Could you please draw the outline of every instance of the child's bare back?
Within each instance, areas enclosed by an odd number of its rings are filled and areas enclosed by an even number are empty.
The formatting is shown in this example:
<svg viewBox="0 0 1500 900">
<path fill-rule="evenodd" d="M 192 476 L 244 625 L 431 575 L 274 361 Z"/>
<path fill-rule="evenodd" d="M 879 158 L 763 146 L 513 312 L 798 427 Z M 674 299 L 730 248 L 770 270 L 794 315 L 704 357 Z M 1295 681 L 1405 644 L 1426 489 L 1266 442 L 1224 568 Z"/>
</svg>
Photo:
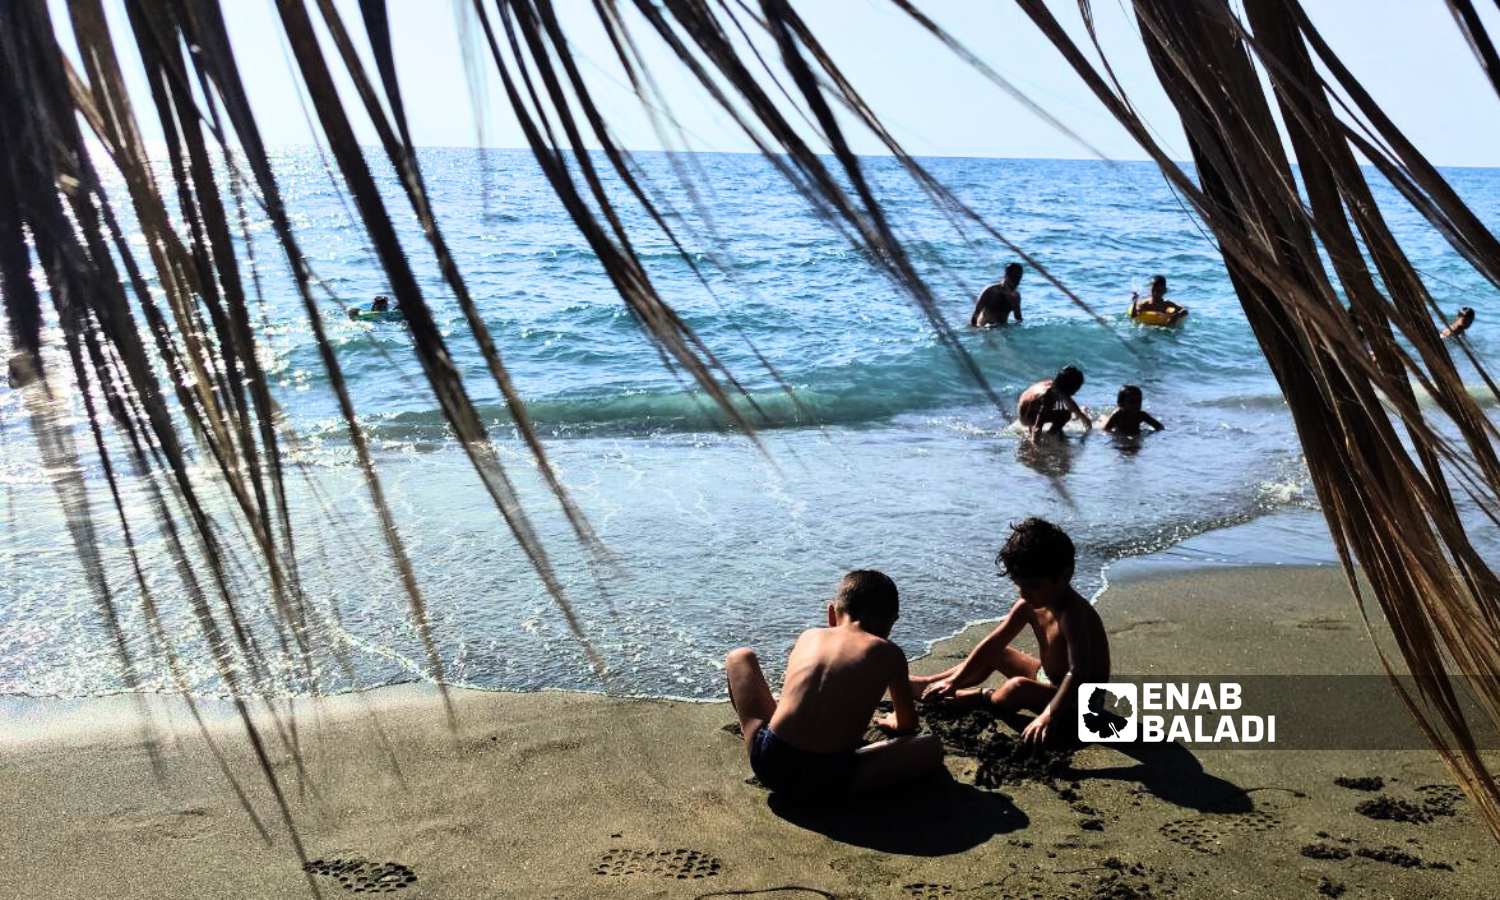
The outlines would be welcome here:
<svg viewBox="0 0 1500 900">
<path fill-rule="evenodd" d="M 754 652 L 746 647 L 730 652 L 725 662 L 731 700 L 740 721 L 752 770 L 764 785 L 776 793 L 802 799 L 844 799 L 848 795 L 905 781 L 941 767 L 942 743 L 933 735 L 899 737 L 860 746 L 882 695 L 889 689 L 894 712 L 876 724 L 898 734 L 916 731 L 917 718 L 904 651 L 887 639 L 898 615 L 898 596 L 894 583 L 882 573 L 862 569 L 845 575 L 835 600 L 827 605 L 827 628 L 813 628 L 801 634 L 788 660 L 781 698 L 773 697 Z"/>
<path fill-rule="evenodd" d="M 1030 625 L 1037 643 L 1041 670 L 1053 685 L 1058 685 L 1072 672 L 1078 682 L 1107 681 L 1110 670 L 1110 659 L 1107 634 L 1097 610 L 1086 599 L 1070 588 L 1066 596 L 1051 608 L 1018 600 L 1012 613 L 1022 615 Z"/>
<path fill-rule="evenodd" d="M 1124 385 L 1117 394 L 1117 408 L 1102 422 L 1102 429 L 1107 433 L 1125 436 L 1139 436 L 1143 425 L 1148 425 L 1156 431 L 1164 430 L 1163 424 L 1142 409 L 1143 395 L 1141 388 L 1135 385 Z"/>
<path fill-rule="evenodd" d="M 789 657 L 781 695 L 770 725 L 775 734 L 804 749 L 817 752 L 851 751 L 861 744 L 873 712 L 892 681 L 907 670 L 904 654 L 895 644 L 865 632 L 836 627 L 806 630 L 798 639 Z"/>
</svg>

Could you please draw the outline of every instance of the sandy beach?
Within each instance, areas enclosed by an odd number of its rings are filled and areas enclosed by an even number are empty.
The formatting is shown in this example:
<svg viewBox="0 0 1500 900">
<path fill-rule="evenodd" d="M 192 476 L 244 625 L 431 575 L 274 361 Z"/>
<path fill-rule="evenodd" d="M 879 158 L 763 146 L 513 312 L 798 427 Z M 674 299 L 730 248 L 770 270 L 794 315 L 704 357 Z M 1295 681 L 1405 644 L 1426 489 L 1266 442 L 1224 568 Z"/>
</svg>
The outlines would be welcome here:
<svg viewBox="0 0 1500 900">
<path fill-rule="evenodd" d="M 397 687 L 296 706 L 305 779 L 269 728 L 268 741 L 314 871 L 304 874 L 239 728 L 224 708 L 209 709 L 212 727 L 272 836 L 262 841 L 180 707 L 153 702 L 163 741 L 164 781 L 154 779 L 129 697 L 72 702 L 14 701 L 0 709 L 0 861 L 11 896 L 33 898 L 248 898 L 378 892 L 413 898 L 586 897 L 1312 897 L 1492 897 L 1500 869 L 1492 843 L 1432 752 L 1180 748 L 1122 751 L 1097 745 L 1057 758 L 985 775 L 981 762 L 950 747 L 948 779 L 836 813 L 782 808 L 751 782 L 727 704 L 615 699 L 589 694 L 453 692 L 460 727 L 452 733 L 430 688 Z M 1260 568 L 1131 577 L 1113 584 L 1101 602 L 1119 672 L 1145 675 L 1374 674 L 1379 665 L 1337 569 Z M 983 631 L 973 627 L 914 665 L 919 672 L 951 664 Z M 1409 821 L 1374 819 L 1356 809 L 1382 797 L 1422 812 Z M 1375 791 L 1336 784 L 1349 777 L 1382 781 Z"/>
</svg>

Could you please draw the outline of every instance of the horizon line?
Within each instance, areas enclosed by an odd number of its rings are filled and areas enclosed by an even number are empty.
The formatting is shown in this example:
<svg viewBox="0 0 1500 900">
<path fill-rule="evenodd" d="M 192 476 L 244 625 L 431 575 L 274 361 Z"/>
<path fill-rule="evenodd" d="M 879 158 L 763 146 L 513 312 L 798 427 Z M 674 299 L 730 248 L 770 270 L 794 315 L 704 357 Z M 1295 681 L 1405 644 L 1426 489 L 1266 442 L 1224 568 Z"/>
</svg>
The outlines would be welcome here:
<svg viewBox="0 0 1500 900">
<path fill-rule="evenodd" d="M 951 153 L 908 153 L 914 159 L 991 160 L 1044 162 L 1100 162 L 1109 164 L 1130 163 L 1157 164 L 1152 158 L 1102 157 L 1089 155 L 1069 156 L 1013 156 L 1000 154 L 980 155 L 957 152 Z M 625 148 L 620 151 L 631 154 L 671 154 L 765 156 L 760 150 L 722 149 L 699 149 Z M 522 146 L 428 144 L 416 144 L 417 150 L 478 150 L 531 153 L 533 148 Z M 1472 169 L 1483 170 L 1500 169 L 1500 161 L 1490 164 L 1431 162 L 1438 169 Z M 287 142 L 269 145 L 272 149 L 315 148 L 321 145 L 309 142 Z M 856 157 L 862 159 L 894 159 L 896 155 L 886 152 L 872 153 L 854 153 Z M 1191 159 L 1171 159 L 1174 164 L 1185 166 L 1196 166 Z M 379 144 L 360 142 L 360 148 L 382 149 Z M 830 158 L 836 157 L 832 152 L 818 152 L 815 156 Z M 1361 168 L 1376 168 L 1372 163 L 1365 161 L 1359 164 Z M 602 153 L 604 148 L 588 147 L 587 152 Z M 1293 159 L 1292 166 L 1300 165 Z"/>
</svg>

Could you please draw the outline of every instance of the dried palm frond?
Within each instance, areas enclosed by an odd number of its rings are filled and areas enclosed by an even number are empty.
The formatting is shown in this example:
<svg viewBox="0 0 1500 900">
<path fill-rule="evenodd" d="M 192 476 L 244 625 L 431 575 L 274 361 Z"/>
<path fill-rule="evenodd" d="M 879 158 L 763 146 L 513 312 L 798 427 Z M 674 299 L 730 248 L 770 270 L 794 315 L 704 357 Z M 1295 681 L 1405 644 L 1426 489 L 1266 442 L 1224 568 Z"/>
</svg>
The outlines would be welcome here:
<svg viewBox="0 0 1500 900">
<path fill-rule="evenodd" d="M 306 259 L 250 104 L 218 3 L 126 4 L 128 29 L 113 34 L 98 0 L 68 3 L 76 52 L 62 49 L 45 0 L 23 0 L 0 11 L 4 171 L 0 183 L 0 279 L 17 366 L 38 376 L 27 394 L 39 449 L 43 450 L 102 619 L 112 629 L 128 688 L 134 667 L 99 550 L 89 493 L 70 427 L 50 412 L 70 383 L 81 401 L 130 557 L 150 643 L 185 692 L 176 646 L 135 552 L 133 533 L 151 526 L 159 534 L 221 682 L 233 697 L 284 822 L 296 840 L 288 805 L 249 705 L 271 662 L 265 636 L 249 624 L 246 605 L 261 589 L 270 599 L 275 649 L 317 684 L 308 636 L 322 621 L 304 597 L 284 459 L 285 424 L 261 365 L 246 282 L 263 295 L 246 206 L 264 217 L 281 247 L 382 533 L 436 683 L 445 681 L 423 595 L 314 295 L 323 286 Z M 459 375 L 375 180 L 334 80 L 347 75 L 472 337 L 523 441 L 581 543 L 604 558 L 592 529 L 557 477 L 431 208 L 395 72 L 385 4 L 367 0 L 359 8 L 379 82 L 365 71 L 354 37 L 330 1 L 313 4 L 337 56 L 327 57 L 309 6 L 300 0 L 279 0 L 276 9 L 326 155 L 407 320 L 415 353 L 439 407 L 502 517 L 597 668 L 603 670 Z M 826 218 L 911 295 L 982 391 L 989 391 L 910 261 L 832 114 L 831 102 L 856 110 L 867 128 L 879 125 L 788 5 L 772 4 L 758 17 L 744 9 L 678 2 L 665 11 L 643 2 L 629 24 L 615 3 L 595 7 L 636 86 L 642 68 L 630 30 L 644 28 L 667 40 L 693 75 L 760 137 L 762 148 Z M 684 246 L 628 152 L 616 144 L 572 53 L 564 26 L 549 3 L 480 3 L 471 15 L 541 169 L 663 361 L 695 383 L 736 427 L 754 436 L 757 409 L 737 380 L 659 294 L 587 146 L 602 146 L 609 170 L 680 252 Z M 773 39 L 802 105 L 837 158 L 836 173 L 741 65 L 726 28 L 745 35 L 748 24 Z M 44 301 L 52 305 L 71 371 L 53 372 L 43 351 Z M 117 456 L 147 492 L 149 523 L 119 499 Z M 166 146 L 164 180 L 141 137 L 137 109 L 153 114 Z M 271 732 L 300 768 L 296 722 L 266 703 Z M 148 91 L 133 97 L 122 71 L 122 49 L 142 60 Z M 122 197 L 108 191 L 93 157 L 101 149 L 126 186 Z M 146 252 L 119 225 L 119 203 L 128 204 Z M 45 292 L 31 286 L 32 259 L 45 273 Z"/>
<path fill-rule="evenodd" d="M 1500 582 L 1469 541 L 1454 498 L 1459 489 L 1492 518 L 1500 505 L 1500 465 L 1494 450 L 1495 429 L 1471 397 L 1433 318 L 1437 305 L 1386 223 L 1358 160 L 1361 153 L 1493 284 L 1500 273 L 1500 246 L 1433 167 L 1382 113 L 1319 35 L 1297 0 L 1245 0 L 1242 21 L 1224 0 L 1138 0 L 1133 4 L 1141 35 L 1162 86 L 1180 114 L 1196 167 L 1196 179 L 1174 163 L 1154 141 L 1104 60 L 1097 68 L 1039 0 L 1020 0 L 1020 5 L 1160 168 L 1216 237 L 1243 309 L 1288 403 L 1321 505 L 1362 611 L 1367 609 L 1358 573 L 1365 577 L 1418 689 L 1414 694 L 1395 685 L 1426 733 L 1500 837 L 1500 789 L 1479 753 L 1460 701 L 1460 683 L 1470 689 L 1491 721 L 1500 721 Z M 1283 147 L 1271 105 L 1257 74 L 1256 63 L 1267 74 L 1291 147 Z M 1435 413 L 1418 405 L 1413 382 L 1435 401 Z M 1477 47 L 1489 44 L 1475 19 L 1468 27 Z M 1084 21 L 1101 57 L 1087 0 L 1083 0 Z M 1318 254 L 1321 247 L 1334 270 L 1331 278 Z M 1301 190 L 1287 149 L 1300 166 Z M 1341 105 L 1347 94 L 1360 116 Z"/>
</svg>

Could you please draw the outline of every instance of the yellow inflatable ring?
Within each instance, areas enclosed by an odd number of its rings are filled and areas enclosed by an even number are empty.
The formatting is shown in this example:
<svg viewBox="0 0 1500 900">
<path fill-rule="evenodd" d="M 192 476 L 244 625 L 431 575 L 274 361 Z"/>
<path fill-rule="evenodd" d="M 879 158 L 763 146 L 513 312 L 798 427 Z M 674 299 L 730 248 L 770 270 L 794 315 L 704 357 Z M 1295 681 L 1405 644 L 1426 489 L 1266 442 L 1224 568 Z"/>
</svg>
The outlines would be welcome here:
<svg viewBox="0 0 1500 900">
<path fill-rule="evenodd" d="M 1131 317 L 1138 324 L 1164 327 L 1173 325 L 1179 322 L 1188 315 L 1188 309 L 1181 307 L 1177 307 L 1174 312 L 1142 311 L 1134 313 Z"/>
</svg>

